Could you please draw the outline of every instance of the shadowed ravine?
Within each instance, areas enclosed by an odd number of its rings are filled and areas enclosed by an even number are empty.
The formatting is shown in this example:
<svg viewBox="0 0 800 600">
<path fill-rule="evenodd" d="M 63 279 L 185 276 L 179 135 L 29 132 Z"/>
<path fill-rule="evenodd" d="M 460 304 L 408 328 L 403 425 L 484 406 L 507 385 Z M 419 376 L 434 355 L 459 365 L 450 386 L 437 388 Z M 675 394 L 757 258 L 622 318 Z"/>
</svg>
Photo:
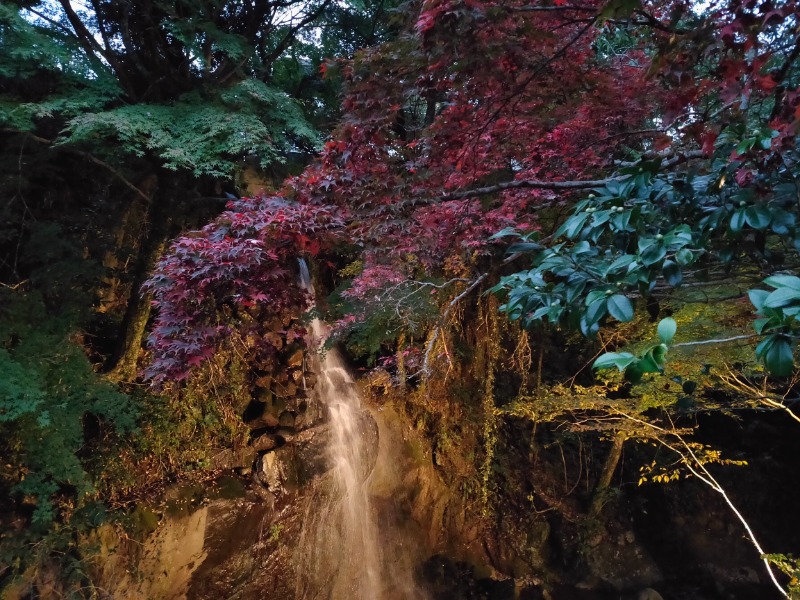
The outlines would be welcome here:
<svg viewBox="0 0 800 600">
<path fill-rule="evenodd" d="M 382 539 L 397 539 L 389 523 L 378 523 L 377 512 L 370 501 L 369 481 L 377 456 L 377 427 L 372 417 L 362 406 L 358 391 L 339 352 L 332 348 L 318 354 L 313 354 L 319 376 L 315 392 L 327 408 L 331 434 L 327 451 L 331 470 L 311 495 L 306 509 L 302 535 L 298 549 L 296 599 L 301 600 L 325 599 L 330 600 L 421 600 L 426 596 L 416 588 L 407 562 L 396 556 L 385 556 Z M 318 349 L 324 344 L 327 334 L 325 324 L 316 317 L 311 323 L 310 344 Z M 306 263 L 300 260 L 301 286 L 314 298 L 314 290 Z"/>
</svg>

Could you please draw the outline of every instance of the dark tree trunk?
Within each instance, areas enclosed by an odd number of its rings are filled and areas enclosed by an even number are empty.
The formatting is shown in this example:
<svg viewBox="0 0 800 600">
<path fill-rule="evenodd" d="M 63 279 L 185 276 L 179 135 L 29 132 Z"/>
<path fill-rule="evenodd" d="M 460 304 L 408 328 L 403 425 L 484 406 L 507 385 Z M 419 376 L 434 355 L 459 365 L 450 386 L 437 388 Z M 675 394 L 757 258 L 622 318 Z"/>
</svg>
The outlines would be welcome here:
<svg viewBox="0 0 800 600">
<path fill-rule="evenodd" d="M 142 286 L 149 277 L 156 263 L 164 251 L 167 241 L 172 234 L 173 214 L 176 203 L 169 197 L 176 192 L 172 189 L 165 189 L 162 184 L 153 194 L 154 200 L 150 207 L 144 239 L 140 247 L 134 271 L 134 275 L 122 324 L 115 364 L 111 372 L 111 377 L 118 381 L 133 381 L 137 375 L 139 357 L 151 311 L 152 298 L 150 294 L 142 294 Z"/>
</svg>

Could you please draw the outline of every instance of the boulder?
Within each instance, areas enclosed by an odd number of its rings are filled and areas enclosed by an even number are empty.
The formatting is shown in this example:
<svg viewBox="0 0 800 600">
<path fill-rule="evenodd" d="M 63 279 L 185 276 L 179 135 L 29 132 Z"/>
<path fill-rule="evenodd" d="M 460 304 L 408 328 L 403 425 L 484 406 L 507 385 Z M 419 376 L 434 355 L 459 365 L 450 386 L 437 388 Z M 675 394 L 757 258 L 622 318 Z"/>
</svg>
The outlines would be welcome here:
<svg viewBox="0 0 800 600">
<path fill-rule="evenodd" d="M 279 426 L 291 429 L 294 429 L 296 420 L 295 416 L 292 412 L 288 411 L 283 411 L 279 417 Z"/>
<path fill-rule="evenodd" d="M 304 352 L 301 348 L 292 353 L 289 357 L 286 364 L 290 367 L 301 367 L 303 363 L 304 357 Z"/>
<path fill-rule="evenodd" d="M 297 386 L 293 383 L 287 382 L 285 383 L 276 383 L 273 386 L 273 391 L 276 396 L 280 398 L 289 398 L 295 396 L 297 392 Z"/>
<path fill-rule="evenodd" d="M 279 446 L 279 440 L 276 436 L 269 434 L 262 434 L 252 440 L 251 445 L 255 452 L 263 452 L 273 450 Z"/>
<path fill-rule="evenodd" d="M 211 469 L 226 470 L 240 468 L 250 468 L 256 458 L 256 451 L 253 447 L 247 446 L 237 450 L 229 449 L 222 449 L 211 452 Z"/>
<path fill-rule="evenodd" d="M 258 417 L 247 421 L 248 427 L 253 430 L 257 429 L 274 428 L 278 426 L 279 422 L 277 417 L 269 412 L 266 412 Z"/>
</svg>

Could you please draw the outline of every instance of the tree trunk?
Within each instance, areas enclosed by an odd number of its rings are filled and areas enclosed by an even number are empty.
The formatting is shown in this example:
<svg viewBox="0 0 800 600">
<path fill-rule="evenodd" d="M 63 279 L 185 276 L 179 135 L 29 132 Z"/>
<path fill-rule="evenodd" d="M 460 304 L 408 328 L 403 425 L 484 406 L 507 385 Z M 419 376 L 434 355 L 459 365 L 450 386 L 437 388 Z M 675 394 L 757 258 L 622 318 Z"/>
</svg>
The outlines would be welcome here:
<svg viewBox="0 0 800 600">
<path fill-rule="evenodd" d="M 618 432 L 613 439 L 611 448 L 605 462 L 599 479 L 595 489 L 589 511 L 589 516 L 594 519 L 599 515 L 605 503 L 606 497 L 606 493 L 610 487 L 612 479 L 621 458 L 623 446 L 627 436 L 622 432 Z"/>
<path fill-rule="evenodd" d="M 154 266 L 164 251 L 166 242 L 169 237 L 172 220 L 170 210 L 172 203 L 164 197 L 153 202 L 145 240 L 140 249 L 129 296 L 125 315 L 122 324 L 116 363 L 109 376 L 116 381 L 126 382 L 135 380 L 138 370 L 138 360 L 151 310 L 152 295 L 148 294 L 142 295 L 141 288 L 150 275 Z"/>
<path fill-rule="evenodd" d="M 406 342 L 405 333 L 401 333 L 398 341 L 396 355 L 396 357 L 398 388 L 401 393 L 405 393 L 407 381 L 407 370 L 405 362 L 404 353 L 406 346 Z"/>
<path fill-rule="evenodd" d="M 117 363 L 111 373 L 111 377 L 115 380 L 125 382 L 133 381 L 136 377 L 138 370 L 138 358 L 145 335 L 147 325 L 151 312 L 152 294 L 141 294 L 141 288 L 159 257 L 162 255 L 167 241 L 163 239 L 149 255 L 148 266 L 142 270 L 131 288 L 131 292 L 125 317 L 123 321 L 124 333 Z"/>
</svg>

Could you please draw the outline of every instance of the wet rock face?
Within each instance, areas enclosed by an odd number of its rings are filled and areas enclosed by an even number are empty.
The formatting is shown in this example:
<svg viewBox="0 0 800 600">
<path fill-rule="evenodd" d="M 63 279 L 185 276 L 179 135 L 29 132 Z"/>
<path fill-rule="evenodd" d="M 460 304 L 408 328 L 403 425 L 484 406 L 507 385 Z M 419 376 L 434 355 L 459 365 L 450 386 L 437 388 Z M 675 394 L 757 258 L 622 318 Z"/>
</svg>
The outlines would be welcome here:
<svg viewBox="0 0 800 600">
<path fill-rule="evenodd" d="M 294 434 L 292 429 L 278 429 L 278 433 L 261 435 L 252 442 L 254 447 L 264 448 L 256 463 L 255 476 L 256 481 L 272 493 L 280 496 L 296 491 L 329 471 L 333 466 L 329 451 L 331 440 L 331 430 L 327 422 Z M 362 436 L 361 442 L 365 450 L 364 471 L 361 475 L 364 480 L 370 475 L 377 459 L 378 449 L 378 426 L 368 411 L 360 411 L 358 415 L 359 426 Z"/>
<path fill-rule="evenodd" d="M 280 447 L 263 453 L 258 460 L 255 475 L 256 481 L 274 494 L 281 496 L 294 491 L 331 468 L 330 460 L 327 455 L 327 449 L 330 433 L 328 425 L 321 425 L 297 434 L 285 433 L 280 437 L 284 442 Z"/>
<path fill-rule="evenodd" d="M 277 382 L 271 385 L 271 390 L 258 389 L 249 404 L 244 411 L 242 418 L 252 431 L 259 432 L 280 427 L 302 430 L 314 426 L 322 419 L 322 410 L 318 402 L 313 399 L 308 388 L 304 388 L 302 380 L 298 383 L 290 382 Z"/>
</svg>

